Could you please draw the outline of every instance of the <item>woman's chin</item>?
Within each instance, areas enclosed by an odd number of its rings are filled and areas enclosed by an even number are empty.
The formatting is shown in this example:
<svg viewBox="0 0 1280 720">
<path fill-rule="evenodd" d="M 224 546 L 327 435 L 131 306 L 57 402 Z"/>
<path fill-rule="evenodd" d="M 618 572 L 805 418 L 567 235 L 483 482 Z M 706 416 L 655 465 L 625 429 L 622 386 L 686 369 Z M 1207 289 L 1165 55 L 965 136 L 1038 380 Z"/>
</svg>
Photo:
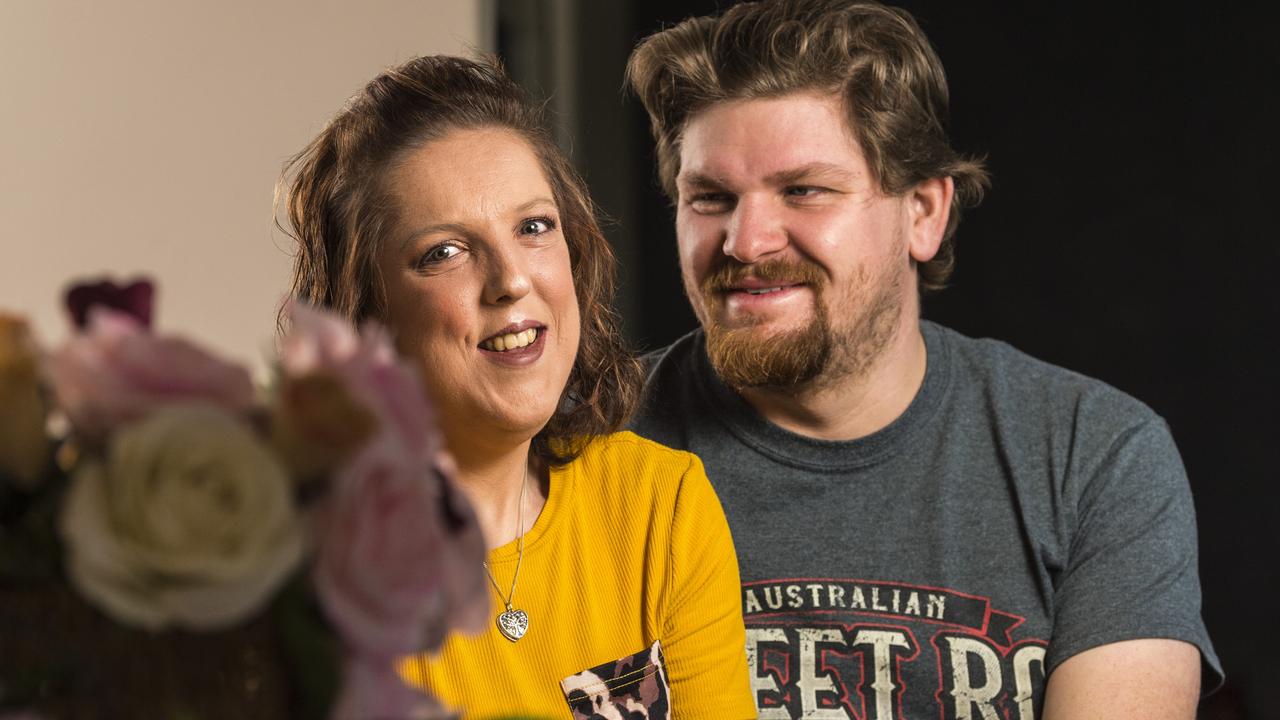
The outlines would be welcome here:
<svg viewBox="0 0 1280 720">
<path fill-rule="evenodd" d="M 454 455 L 473 456 L 480 452 L 498 452 L 527 442 L 543 429 L 553 416 L 555 407 L 548 408 L 544 411 L 532 412 L 527 406 L 522 408 L 509 408 L 502 412 L 493 412 L 472 416 L 466 421 L 450 423 L 446 413 L 440 413 L 445 435 L 451 451 Z"/>
</svg>

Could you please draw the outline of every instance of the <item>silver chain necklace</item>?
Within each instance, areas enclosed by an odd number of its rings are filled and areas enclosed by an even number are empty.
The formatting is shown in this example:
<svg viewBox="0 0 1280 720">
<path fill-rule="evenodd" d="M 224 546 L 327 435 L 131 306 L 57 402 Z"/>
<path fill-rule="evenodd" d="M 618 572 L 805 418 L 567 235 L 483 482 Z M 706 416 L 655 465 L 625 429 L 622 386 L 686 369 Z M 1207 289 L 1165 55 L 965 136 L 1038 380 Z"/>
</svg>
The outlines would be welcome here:
<svg viewBox="0 0 1280 720">
<path fill-rule="evenodd" d="M 502 599 L 506 609 L 496 617 L 496 625 L 503 636 L 513 642 L 517 641 L 527 632 L 529 621 L 527 613 L 520 609 L 513 608 L 514 595 L 523 555 L 523 502 L 528 481 L 528 468 L 527 463 L 518 502 L 518 542 L 517 562 L 509 594 L 504 595 L 489 568 L 487 561 L 481 562 L 493 587 Z"/>
</svg>

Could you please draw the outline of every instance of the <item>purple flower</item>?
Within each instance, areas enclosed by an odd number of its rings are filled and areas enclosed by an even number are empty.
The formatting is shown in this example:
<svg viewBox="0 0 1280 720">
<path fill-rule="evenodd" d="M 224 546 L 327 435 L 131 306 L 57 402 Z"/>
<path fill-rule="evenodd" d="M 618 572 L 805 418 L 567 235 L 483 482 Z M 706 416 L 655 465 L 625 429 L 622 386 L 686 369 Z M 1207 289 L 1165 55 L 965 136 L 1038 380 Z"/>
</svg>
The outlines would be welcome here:
<svg viewBox="0 0 1280 720">
<path fill-rule="evenodd" d="M 105 279 L 94 283 L 77 283 L 69 288 L 65 296 L 66 306 L 77 329 L 82 330 L 88 326 L 90 309 L 100 306 L 110 308 L 132 317 L 143 327 L 148 329 L 151 327 L 154 286 L 149 280 L 139 279 L 127 285 L 119 286 L 109 280 Z"/>
<path fill-rule="evenodd" d="M 130 316 L 101 306 L 90 309 L 86 331 L 75 335 L 49 358 L 48 368 L 57 400 L 78 432 L 89 439 L 100 439 L 123 423 L 140 419 L 159 406 L 181 402 L 204 401 L 234 413 L 245 413 L 253 406 L 254 392 L 248 369 L 221 360 L 185 340 L 154 336 Z"/>
</svg>

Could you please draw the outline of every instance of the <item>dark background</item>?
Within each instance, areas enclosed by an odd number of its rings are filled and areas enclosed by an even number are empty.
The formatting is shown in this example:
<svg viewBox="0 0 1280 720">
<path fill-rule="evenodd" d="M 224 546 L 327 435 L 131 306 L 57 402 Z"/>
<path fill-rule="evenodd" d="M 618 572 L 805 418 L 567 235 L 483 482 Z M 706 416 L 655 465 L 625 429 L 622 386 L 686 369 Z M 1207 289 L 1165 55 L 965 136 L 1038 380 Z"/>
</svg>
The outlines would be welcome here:
<svg viewBox="0 0 1280 720">
<path fill-rule="evenodd" d="M 1272 592 L 1280 583 L 1275 447 L 1280 443 L 1280 385 L 1274 374 L 1280 304 L 1272 281 L 1280 263 L 1275 211 L 1280 54 L 1272 27 L 1247 5 L 1163 4 L 1143 8 L 1066 3 L 1023 6 L 923 1 L 898 3 L 914 13 L 942 57 L 951 84 L 952 143 L 964 152 L 987 155 L 995 183 L 983 206 L 966 215 L 958 234 L 958 268 L 950 288 L 925 300 L 925 316 L 970 335 L 998 337 L 1037 357 L 1104 380 L 1148 403 L 1169 421 L 1187 466 L 1199 515 L 1204 616 L 1228 675 L 1228 685 L 1202 705 L 1203 718 L 1279 718 L 1280 622 Z M 624 269 L 619 301 L 631 339 L 645 349 L 663 345 L 695 326 L 679 282 L 671 208 L 654 181 L 652 144 L 642 108 L 621 90 L 623 65 L 630 48 L 643 36 L 686 17 L 714 12 L 732 2 L 573 2 L 506 0 L 498 4 L 499 50 L 521 81 L 548 100 L 564 128 L 563 139 L 611 223 L 606 227 Z"/>
</svg>

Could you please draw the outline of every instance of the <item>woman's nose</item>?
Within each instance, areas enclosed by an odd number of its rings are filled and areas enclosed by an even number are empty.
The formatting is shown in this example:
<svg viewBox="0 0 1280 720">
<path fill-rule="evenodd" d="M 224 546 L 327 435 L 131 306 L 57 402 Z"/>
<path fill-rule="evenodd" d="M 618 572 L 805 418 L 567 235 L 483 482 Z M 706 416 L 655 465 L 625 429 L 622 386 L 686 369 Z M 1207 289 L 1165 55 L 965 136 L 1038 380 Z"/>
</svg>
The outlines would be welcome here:
<svg viewBox="0 0 1280 720">
<path fill-rule="evenodd" d="M 488 270 L 483 300 L 488 304 L 508 304 L 516 301 L 528 294 L 531 289 L 531 281 L 525 259 L 517 249 L 505 249 L 493 254 Z"/>
<path fill-rule="evenodd" d="M 725 254 L 745 264 L 753 263 L 765 256 L 782 249 L 787 245 L 787 236 L 779 209 L 772 207 L 768 199 L 743 195 L 735 206 L 727 228 L 722 250 Z"/>
</svg>

